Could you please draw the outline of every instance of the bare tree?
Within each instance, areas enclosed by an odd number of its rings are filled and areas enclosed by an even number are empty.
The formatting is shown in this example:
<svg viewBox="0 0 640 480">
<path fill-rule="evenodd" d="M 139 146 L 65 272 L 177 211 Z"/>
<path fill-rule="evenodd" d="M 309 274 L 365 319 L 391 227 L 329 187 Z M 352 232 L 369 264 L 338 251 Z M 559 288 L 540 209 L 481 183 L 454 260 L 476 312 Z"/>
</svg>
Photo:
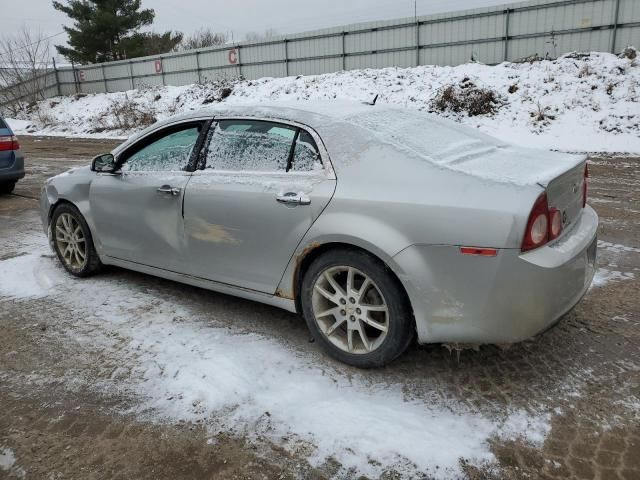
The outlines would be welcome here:
<svg viewBox="0 0 640 480">
<path fill-rule="evenodd" d="M 245 40 L 249 42 L 255 43 L 271 39 L 279 35 L 277 31 L 271 28 L 267 28 L 264 32 L 260 33 L 254 32 L 248 32 L 245 36 Z"/>
<path fill-rule="evenodd" d="M 227 43 L 227 34 L 215 32 L 210 28 L 201 28 L 188 37 L 187 35 L 176 48 L 177 51 L 189 50 L 219 46 Z"/>
<path fill-rule="evenodd" d="M 55 78 L 49 73 L 50 57 L 51 50 L 49 40 L 39 31 L 31 31 L 24 25 L 15 35 L 0 37 L 0 105 L 14 112 L 19 108 L 19 104 L 25 102 L 35 102 L 44 98 L 45 89 L 55 83 Z"/>
</svg>

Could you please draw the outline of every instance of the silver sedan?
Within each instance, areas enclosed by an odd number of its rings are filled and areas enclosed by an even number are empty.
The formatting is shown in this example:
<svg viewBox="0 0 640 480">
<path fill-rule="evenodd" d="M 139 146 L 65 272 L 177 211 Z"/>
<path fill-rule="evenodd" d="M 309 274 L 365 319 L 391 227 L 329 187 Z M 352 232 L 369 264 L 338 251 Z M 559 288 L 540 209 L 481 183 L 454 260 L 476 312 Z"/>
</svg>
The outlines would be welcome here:
<svg viewBox="0 0 640 480">
<path fill-rule="evenodd" d="M 447 342 L 463 344 L 508 343 L 525 340 L 550 327 L 572 308 L 587 291 L 595 271 L 597 215 L 586 203 L 588 174 L 584 157 L 514 147 L 467 128 L 418 112 L 361 104 L 309 103 L 302 106 L 226 106 L 165 120 L 133 137 L 110 153 L 96 157 L 91 166 L 73 170 L 49 180 L 42 189 L 41 208 L 44 228 L 59 259 L 71 274 L 82 277 L 96 273 L 104 265 L 113 265 L 281 307 L 303 315 L 316 341 L 338 360 L 361 367 L 382 366 L 400 355 L 415 337 L 421 343 Z"/>
</svg>

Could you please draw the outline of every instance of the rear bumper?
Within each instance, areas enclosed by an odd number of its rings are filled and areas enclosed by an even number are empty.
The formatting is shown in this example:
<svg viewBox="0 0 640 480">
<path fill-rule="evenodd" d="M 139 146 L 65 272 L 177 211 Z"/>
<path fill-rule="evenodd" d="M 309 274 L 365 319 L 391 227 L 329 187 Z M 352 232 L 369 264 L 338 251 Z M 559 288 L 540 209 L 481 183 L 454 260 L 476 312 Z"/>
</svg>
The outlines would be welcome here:
<svg viewBox="0 0 640 480">
<path fill-rule="evenodd" d="M 12 154 L 13 158 L 9 160 L 7 165 L 0 167 L 0 182 L 11 182 L 19 180 L 25 176 L 24 165 L 24 156 L 19 152 L 9 152 Z"/>
<path fill-rule="evenodd" d="M 589 288 L 596 270 L 596 238 L 598 222 L 597 214 L 587 205 L 574 225 L 559 241 L 525 254 L 518 250 L 510 249 L 500 250 L 497 257 L 473 257 L 460 255 L 458 246 L 412 246 L 394 257 L 413 306 L 419 341 L 423 343 L 452 342 L 479 344 L 492 343 L 512 343 L 530 338 L 550 327 L 577 304 Z"/>
</svg>

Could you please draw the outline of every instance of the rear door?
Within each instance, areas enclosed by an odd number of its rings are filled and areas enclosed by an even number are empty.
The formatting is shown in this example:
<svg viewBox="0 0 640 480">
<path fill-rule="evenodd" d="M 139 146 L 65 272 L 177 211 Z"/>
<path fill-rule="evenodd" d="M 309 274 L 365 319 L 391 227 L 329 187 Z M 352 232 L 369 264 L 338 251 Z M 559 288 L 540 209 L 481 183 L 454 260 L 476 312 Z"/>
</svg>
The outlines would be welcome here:
<svg viewBox="0 0 640 480">
<path fill-rule="evenodd" d="M 184 227 L 182 213 L 182 204 L 186 186 L 191 174 L 192 161 L 202 140 L 204 122 L 185 122 L 162 129 L 142 139 L 120 154 L 117 161 L 121 168 L 121 174 L 99 174 L 91 184 L 90 201 L 98 239 L 107 256 L 180 273 L 187 273 L 188 269 L 184 246 Z"/>
<path fill-rule="evenodd" d="M 248 119 L 225 119 L 217 122 L 209 132 L 203 163 L 189 182 L 184 202 L 185 234 L 192 272 L 199 277 L 270 294 L 274 293 L 287 265 L 303 236 L 326 206 L 334 193 L 336 181 L 319 137 L 312 131 L 294 124 Z"/>
</svg>

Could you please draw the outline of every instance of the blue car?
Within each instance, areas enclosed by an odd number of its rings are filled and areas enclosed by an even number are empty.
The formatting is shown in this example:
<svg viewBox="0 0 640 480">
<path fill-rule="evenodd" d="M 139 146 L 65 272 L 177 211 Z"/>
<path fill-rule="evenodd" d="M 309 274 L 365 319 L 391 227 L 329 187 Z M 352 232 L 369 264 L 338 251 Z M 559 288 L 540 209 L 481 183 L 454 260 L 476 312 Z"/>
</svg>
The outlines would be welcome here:
<svg viewBox="0 0 640 480">
<path fill-rule="evenodd" d="M 17 138 L 13 133 L 8 124 L 0 116 L 0 194 L 8 194 L 12 192 L 17 181 L 25 176 L 24 167 L 24 157 L 20 149 L 20 145 Z"/>
</svg>

